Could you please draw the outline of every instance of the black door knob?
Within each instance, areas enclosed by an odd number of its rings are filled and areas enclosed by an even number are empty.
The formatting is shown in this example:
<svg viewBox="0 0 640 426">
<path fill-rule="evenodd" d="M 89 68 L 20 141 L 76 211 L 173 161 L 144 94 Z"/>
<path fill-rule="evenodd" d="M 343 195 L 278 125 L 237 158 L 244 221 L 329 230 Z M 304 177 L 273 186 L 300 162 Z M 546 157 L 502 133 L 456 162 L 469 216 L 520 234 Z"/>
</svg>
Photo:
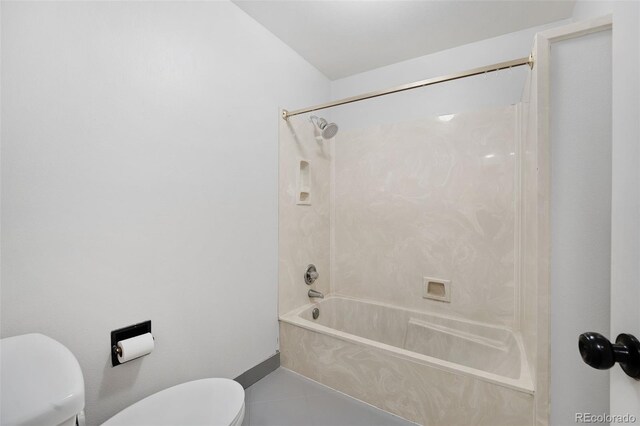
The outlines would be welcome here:
<svg viewBox="0 0 640 426">
<path fill-rule="evenodd" d="M 636 380 L 640 380 L 640 343 L 633 335 L 627 334 L 620 334 L 616 339 L 616 343 L 612 344 L 607 338 L 600 334 L 595 332 L 588 332 L 580 335 L 578 344 L 580 353 L 584 362 L 594 368 L 603 370 L 611 368 L 617 361 L 625 373 Z"/>
</svg>

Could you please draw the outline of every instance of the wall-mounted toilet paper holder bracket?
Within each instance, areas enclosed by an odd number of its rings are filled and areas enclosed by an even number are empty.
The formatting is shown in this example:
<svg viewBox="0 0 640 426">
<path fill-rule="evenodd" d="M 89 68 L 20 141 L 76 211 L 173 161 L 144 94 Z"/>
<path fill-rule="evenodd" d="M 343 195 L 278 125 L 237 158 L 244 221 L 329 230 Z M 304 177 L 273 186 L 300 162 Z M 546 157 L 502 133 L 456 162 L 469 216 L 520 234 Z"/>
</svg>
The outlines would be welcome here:
<svg viewBox="0 0 640 426">
<path fill-rule="evenodd" d="M 148 333 L 151 333 L 151 320 L 147 321 L 125 327 L 111 331 L 111 354 L 112 366 L 116 366 L 121 364 L 118 357 L 120 350 L 117 345 L 119 341 L 128 339 Z"/>
</svg>

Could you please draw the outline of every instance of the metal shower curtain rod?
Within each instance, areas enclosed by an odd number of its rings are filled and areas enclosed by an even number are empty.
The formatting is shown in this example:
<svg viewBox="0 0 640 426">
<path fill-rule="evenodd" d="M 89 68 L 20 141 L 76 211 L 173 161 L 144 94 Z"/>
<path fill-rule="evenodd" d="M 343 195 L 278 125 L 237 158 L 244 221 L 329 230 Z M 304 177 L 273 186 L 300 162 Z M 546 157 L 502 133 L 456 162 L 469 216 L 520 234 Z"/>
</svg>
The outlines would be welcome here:
<svg viewBox="0 0 640 426">
<path fill-rule="evenodd" d="M 529 56 L 513 60 L 502 62 L 473 69 L 448 75 L 433 78 L 410 83 L 383 90 L 371 92 L 338 100 L 309 107 L 292 111 L 282 110 L 282 118 L 286 121 L 289 117 L 333 107 L 400 92 L 445 82 L 483 74 L 489 72 L 497 71 L 527 65 L 532 69 L 534 64 L 533 55 Z"/>
</svg>

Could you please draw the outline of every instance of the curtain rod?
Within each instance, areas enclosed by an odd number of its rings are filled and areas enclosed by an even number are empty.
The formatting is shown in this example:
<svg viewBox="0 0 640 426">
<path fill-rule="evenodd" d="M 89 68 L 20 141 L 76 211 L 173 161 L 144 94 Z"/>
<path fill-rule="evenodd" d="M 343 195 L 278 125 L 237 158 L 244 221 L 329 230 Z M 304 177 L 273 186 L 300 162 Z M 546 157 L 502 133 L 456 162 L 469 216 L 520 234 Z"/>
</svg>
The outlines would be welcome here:
<svg viewBox="0 0 640 426">
<path fill-rule="evenodd" d="M 375 91 L 309 107 L 292 111 L 282 110 L 282 117 L 285 121 L 290 117 L 306 113 L 369 99 L 395 93 L 445 82 L 478 75 L 490 72 L 527 65 L 532 69 L 534 64 L 533 55 L 513 60 L 502 62 L 465 71 L 406 84 L 390 88 L 385 90 Z"/>
</svg>

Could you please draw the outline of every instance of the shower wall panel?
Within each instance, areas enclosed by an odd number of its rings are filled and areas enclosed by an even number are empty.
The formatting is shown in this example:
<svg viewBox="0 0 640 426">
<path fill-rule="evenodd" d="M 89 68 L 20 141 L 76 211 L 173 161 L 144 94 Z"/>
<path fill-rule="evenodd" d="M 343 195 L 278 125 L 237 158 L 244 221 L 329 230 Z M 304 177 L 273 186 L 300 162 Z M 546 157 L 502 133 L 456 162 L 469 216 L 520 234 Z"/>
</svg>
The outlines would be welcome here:
<svg viewBox="0 0 640 426">
<path fill-rule="evenodd" d="M 332 290 L 337 294 L 381 301 L 407 308 L 450 314 L 494 324 L 514 325 L 516 297 L 515 279 L 516 151 L 517 130 L 515 105 L 499 108 L 424 119 L 339 133 L 335 142 L 333 255 L 334 263 Z M 451 280 L 450 303 L 423 298 L 425 277 Z"/>
<path fill-rule="evenodd" d="M 330 292 L 330 269 L 329 264 L 330 242 L 330 195 L 330 142 L 317 136 L 313 125 L 306 116 L 291 117 L 287 121 L 279 119 L 279 264 L 279 307 L 278 311 L 280 315 L 309 302 L 308 289 L 313 288 L 326 294 Z M 297 193 L 299 189 L 298 175 L 301 160 L 308 161 L 310 182 L 304 184 L 309 191 L 308 204 L 298 204 Z M 303 279 L 304 272 L 309 264 L 314 264 L 320 274 L 318 280 L 309 288 Z"/>
<path fill-rule="evenodd" d="M 520 120 L 522 124 L 520 130 L 522 143 L 521 162 L 521 185 L 522 189 L 521 206 L 521 255 L 522 261 L 520 293 L 520 328 L 529 364 L 535 370 L 536 362 L 535 354 L 538 348 L 537 341 L 539 322 L 538 314 L 539 304 L 538 268 L 541 260 L 538 255 L 538 235 L 539 197 L 541 193 L 538 189 L 538 141 L 537 137 L 538 121 L 537 113 L 538 101 L 536 96 L 538 80 L 537 69 L 531 72 L 527 79 L 523 93 Z M 532 375 L 536 376 L 533 370 Z"/>
</svg>

